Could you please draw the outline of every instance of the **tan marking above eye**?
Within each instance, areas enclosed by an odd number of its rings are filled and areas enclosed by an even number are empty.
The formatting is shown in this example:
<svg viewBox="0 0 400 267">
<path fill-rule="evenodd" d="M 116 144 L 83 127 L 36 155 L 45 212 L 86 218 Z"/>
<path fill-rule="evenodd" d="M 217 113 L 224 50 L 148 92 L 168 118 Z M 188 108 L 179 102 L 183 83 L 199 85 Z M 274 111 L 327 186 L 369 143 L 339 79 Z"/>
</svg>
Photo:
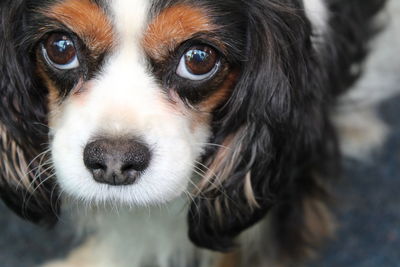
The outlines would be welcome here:
<svg viewBox="0 0 400 267">
<path fill-rule="evenodd" d="M 110 20 L 102 9 L 92 1 L 88 0 L 65 0 L 63 1 L 58 1 L 53 5 L 42 11 L 43 15 L 56 20 L 64 24 L 80 37 L 90 49 L 96 53 L 101 53 L 108 50 L 113 46 L 115 38 L 112 25 Z"/>
<path fill-rule="evenodd" d="M 206 10 L 200 8 L 182 4 L 180 4 L 166 9 L 153 19 L 153 20 L 149 25 L 144 35 L 143 44 L 145 50 L 149 55 L 151 57 L 156 60 L 161 60 L 167 56 L 169 52 L 175 50 L 178 45 L 187 40 L 197 33 L 202 32 L 210 32 L 216 29 L 216 25 L 213 25 L 208 15 Z"/>
</svg>

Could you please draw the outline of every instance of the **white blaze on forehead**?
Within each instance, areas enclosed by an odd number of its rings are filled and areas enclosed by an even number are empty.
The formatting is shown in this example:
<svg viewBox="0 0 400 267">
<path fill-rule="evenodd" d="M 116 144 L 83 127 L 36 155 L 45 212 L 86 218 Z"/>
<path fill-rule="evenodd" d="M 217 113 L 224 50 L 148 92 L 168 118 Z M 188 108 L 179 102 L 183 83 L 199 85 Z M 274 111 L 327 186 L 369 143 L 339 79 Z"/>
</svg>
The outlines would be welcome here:
<svg viewBox="0 0 400 267">
<path fill-rule="evenodd" d="M 97 105 L 100 103 L 108 104 L 113 103 L 113 107 L 124 109 L 129 108 L 125 111 L 143 118 L 142 112 L 151 111 L 151 105 L 157 105 L 160 98 L 161 91 L 154 82 L 154 77 L 147 69 L 146 57 L 141 42 L 144 32 L 147 27 L 149 10 L 151 1 L 147 0 L 113 0 L 110 5 L 115 30 L 117 38 L 115 48 L 104 67 L 103 72 L 98 78 L 99 84 L 92 96 L 98 98 L 92 102 Z M 108 107 L 104 107 L 115 117 L 122 118 L 114 113 L 119 111 Z"/>
<path fill-rule="evenodd" d="M 112 13 L 114 26 L 117 36 L 117 52 L 125 57 L 125 61 L 136 62 L 144 62 L 144 55 L 141 43 L 142 37 L 147 26 L 151 0 L 113 0 L 110 7 Z"/>
<path fill-rule="evenodd" d="M 111 9 L 113 14 L 115 25 L 117 30 L 121 35 L 122 39 L 128 39 L 137 42 L 142 38 L 139 38 L 143 32 L 146 26 L 148 19 L 149 12 L 151 4 L 151 0 L 113 0 L 111 3 Z"/>
</svg>

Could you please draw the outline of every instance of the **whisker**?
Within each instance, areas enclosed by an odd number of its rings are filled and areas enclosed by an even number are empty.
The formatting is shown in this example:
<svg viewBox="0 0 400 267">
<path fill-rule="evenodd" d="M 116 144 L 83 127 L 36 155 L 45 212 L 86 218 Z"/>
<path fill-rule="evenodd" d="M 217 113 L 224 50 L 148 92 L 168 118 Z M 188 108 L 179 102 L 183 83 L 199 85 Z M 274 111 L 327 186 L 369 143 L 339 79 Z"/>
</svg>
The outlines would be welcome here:
<svg viewBox="0 0 400 267">
<path fill-rule="evenodd" d="M 53 204 L 53 201 L 51 201 L 58 186 L 56 185 L 58 184 L 54 184 L 50 194 L 50 202 L 51 208 L 58 221 L 63 222 L 63 220 L 59 215 L 57 212 L 57 208 L 53 205 L 55 204 L 57 205 L 60 201 L 61 195 L 64 193 L 63 190 L 60 190 L 58 193 L 58 195 L 56 200 Z"/>
<path fill-rule="evenodd" d="M 55 171 L 54 173 L 53 173 L 44 179 L 33 189 L 32 194 L 33 195 L 39 188 L 39 187 L 45 183 L 56 175 Z"/>
<path fill-rule="evenodd" d="M 39 168 L 37 168 L 35 176 L 37 176 L 42 175 L 37 173 L 40 172 L 40 168 L 40 167 L 44 167 L 44 163 L 45 164 L 49 162 L 52 162 L 50 158 L 48 159 L 43 163 L 43 160 L 46 154 L 44 154 L 41 158 L 38 164 L 38 166 Z"/>
<path fill-rule="evenodd" d="M 29 176 L 37 177 L 37 175 L 33 175 L 33 173 L 42 167 L 46 166 L 50 162 L 46 161 L 46 162 L 42 164 L 43 159 L 46 155 L 46 154 L 50 152 L 50 149 L 48 149 L 38 154 L 26 167 L 27 171 L 24 175 L 25 176 L 21 177 L 16 185 L 16 189 L 20 188 L 22 183 L 23 183 L 25 178 L 29 178 Z M 29 171 L 28 171 L 30 166 L 35 162 L 38 158 L 40 158 L 38 166 Z M 35 178 L 32 179 L 35 180 Z M 31 185 L 27 186 L 30 187 L 30 186 Z"/>
<path fill-rule="evenodd" d="M 40 157 L 41 157 L 46 154 L 50 152 L 51 151 L 50 148 L 49 148 L 35 156 L 30 162 L 27 166 L 28 170 L 29 168 L 33 163 L 34 162 Z"/>
<path fill-rule="evenodd" d="M 230 148 L 230 147 L 219 144 L 213 143 L 196 143 L 198 144 L 208 146 L 212 146 L 216 147 L 223 148 L 231 150 L 233 148 Z"/>
<path fill-rule="evenodd" d="M 193 203 L 195 207 L 195 208 L 198 212 L 200 209 L 200 208 L 196 202 L 195 203 L 195 198 L 193 197 L 191 193 L 186 190 L 184 190 L 184 194 L 191 200 L 190 203 Z M 189 203 L 186 204 L 189 206 Z"/>
<path fill-rule="evenodd" d="M 52 166 L 50 166 L 43 170 L 41 172 L 34 176 L 36 177 L 34 178 L 27 188 L 28 192 L 29 191 L 35 182 L 39 179 L 40 179 L 43 174 L 51 170 L 52 171 L 54 171 L 54 166 L 50 165 Z M 54 174 L 56 173 L 52 174 L 52 176 L 56 175 Z M 47 176 L 45 180 L 48 178 Z"/>
<path fill-rule="evenodd" d="M 215 179 L 206 179 L 205 181 L 212 186 L 216 190 L 223 195 L 226 199 L 230 201 L 233 205 L 238 206 L 238 205 L 226 192 L 223 188 L 222 184 L 220 180 L 216 174 L 212 174 L 214 175 L 212 177 Z M 211 200 L 211 198 L 207 197 L 206 198 L 205 192 L 202 192 L 201 188 L 190 179 L 187 180 L 194 186 L 194 187 L 197 191 L 196 197 L 198 197 L 207 200 Z M 204 179 L 204 171 L 200 169 L 202 171 L 200 172 L 198 171 L 199 167 L 192 164 L 190 164 L 193 169 L 194 173 L 195 173 Z M 212 171 L 204 165 L 197 161 L 194 162 L 201 165 L 202 165 L 210 171 Z"/>
<path fill-rule="evenodd" d="M 195 164 L 200 166 L 206 169 L 207 170 L 201 170 L 200 167 L 191 165 L 193 166 L 192 167 L 197 169 L 198 170 L 200 169 L 204 175 L 200 175 L 203 180 L 211 185 L 215 187 L 222 187 L 221 179 L 219 179 L 218 175 L 205 165 L 200 162 L 196 161 L 195 160 Z M 208 177 L 207 179 L 206 174 L 210 175 L 209 179 Z"/>
<path fill-rule="evenodd" d="M 24 205 L 24 206 L 29 204 L 29 203 L 34 196 L 35 193 L 40 187 L 42 185 L 54 176 L 55 176 L 55 173 L 52 174 L 47 177 L 36 186 L 30 194 L 28 198 L 26 198 L 26 194 L 23 201 Z M 35 179 L 36 181 L 39 179 Z"/>
</svg>

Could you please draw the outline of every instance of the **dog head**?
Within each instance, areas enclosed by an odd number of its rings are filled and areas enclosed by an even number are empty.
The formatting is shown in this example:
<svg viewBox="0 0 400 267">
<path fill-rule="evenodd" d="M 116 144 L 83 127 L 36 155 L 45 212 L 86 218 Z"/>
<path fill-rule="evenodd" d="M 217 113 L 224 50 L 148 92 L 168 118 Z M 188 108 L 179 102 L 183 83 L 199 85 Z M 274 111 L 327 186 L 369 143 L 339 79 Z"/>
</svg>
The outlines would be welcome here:
<svg viewBox="0 0 400 267">
<path fill-rule="evenodd" d="M 198 245 L 219 250 L 229 249 L 238 233 L 263 217 L 272 205 L 298 182 L 298 177 L 310 174 L 311 165 L 322 160 L 314 157 L 324 133 L 328 127 L 324 103 L 325 92 L 320 86 L 317 53 L 311 39 L 311 27 L 300 1 L 225 0 L 177 1 L 117 0 L 111 1 L 79 0 L 14 0 L 1 3 L 1 34 L 3 38 L 0 42 L 1 68 L 0 73 L 1 197 L 17 212 L 34 221 L 51 220 L 57 216 L 60 193 L 85 202 L 109 202 L 132 206 L 165 203 L 186 192 L 193 183 L 196 192 L 189 213 L 190 237 Z"/>
</svg>

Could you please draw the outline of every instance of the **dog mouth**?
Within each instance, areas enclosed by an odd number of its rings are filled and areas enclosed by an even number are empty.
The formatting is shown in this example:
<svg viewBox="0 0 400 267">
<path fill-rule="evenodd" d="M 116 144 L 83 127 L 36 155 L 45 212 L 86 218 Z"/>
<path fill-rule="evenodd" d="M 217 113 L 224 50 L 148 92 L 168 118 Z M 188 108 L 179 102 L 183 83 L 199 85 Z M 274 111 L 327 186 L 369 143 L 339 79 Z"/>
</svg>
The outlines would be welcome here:
<svg viewBox="0 0 400 267">
<path fill-rule="evenodd" d="M 59 131 L 54 137 L 51 148 L 51 154 L 55 169 L 57 183 L 67 198 L 91 204 L 111 203 L 124 206 L 137 207 L 167 203 L 181 196 L 188 190 L 188 186 L 193 176 L 193 165 L 201 151 L 191 141 L 175 135 L 171 136 L 153 137 L 149 131 L 147 135 L 117 134 L 84 134 L 71 138 L 71 131 Z"/>
</svg>

